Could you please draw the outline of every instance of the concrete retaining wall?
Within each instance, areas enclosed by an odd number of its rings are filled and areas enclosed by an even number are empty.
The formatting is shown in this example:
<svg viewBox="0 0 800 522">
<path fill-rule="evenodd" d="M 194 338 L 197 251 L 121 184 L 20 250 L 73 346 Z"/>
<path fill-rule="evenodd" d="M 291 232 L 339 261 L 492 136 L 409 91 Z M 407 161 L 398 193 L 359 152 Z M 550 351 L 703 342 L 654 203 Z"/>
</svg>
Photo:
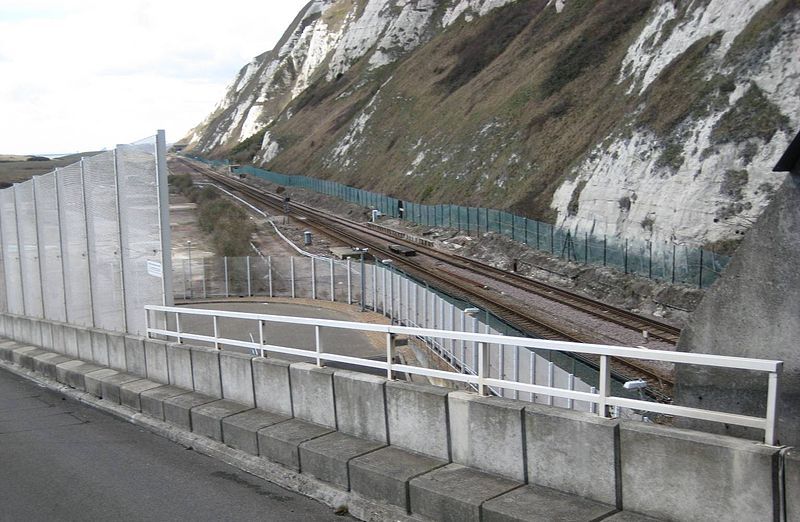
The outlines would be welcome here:
<svg viewBox="0 0 800 522">
<path fill-rule="evenodd" d="M 376 376 L 230 352 L 84 329 L 56 323 L 45 327 L 24 318 L 0 315 L 0 328 L 23 345 L 10 345 L 15 360 L 30 366 L 30 358 L 40 352 L 21 339 L 49 338 L 55 352 L 74 356 L 84 353 L 93 362 L 104 337 L 108 362 L 130 374 L 192 390 L 206 401 L 221 397 L 247 408 L 254 406 L 331 428 L 351 436 L 391 445 L 386 454 L 404 455 L 403 451 L 438 459 L 455 470 L 468 465 L 471 475 L 482 484 L 487 473 L 511 484 L 528 483 L 523 495 L 539 495 L 538 485 L 600 503 L 604 506 L 670 520 L 778 520 L 781 507 L 781 480 L 785 480 L 785 505 L 788 520 L 800 521 L 800 458 L 794 450 L 781 457 L 780 449 L 741 439 L 650 424 L 603 419 L 593 415 L 406 382 L 390 381 Z M 84 374 L 101 369 L 97 366 L 71 361 L 58 365 L 64 375 L 71 371 L 78 388 Z M 625 520 L 624 513 L 610 518 Z"/>
</svg>

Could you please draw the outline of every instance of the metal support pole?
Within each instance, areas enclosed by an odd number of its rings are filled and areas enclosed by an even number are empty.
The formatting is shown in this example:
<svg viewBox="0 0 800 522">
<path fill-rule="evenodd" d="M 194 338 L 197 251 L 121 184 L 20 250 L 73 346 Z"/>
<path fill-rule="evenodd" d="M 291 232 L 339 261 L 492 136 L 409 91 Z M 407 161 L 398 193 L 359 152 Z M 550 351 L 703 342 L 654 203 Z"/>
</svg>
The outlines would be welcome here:
<svg viewBox="0 0 800 522">
<path fill-rule="evenodd" d="M 62 230 L 63 219 L 61 213 L 61 202 L 62 196 L 59 187 L 59 170 L 57 167 L 54 172 L 54 180 L 55 188 L 56 212 L 58 219 L 59 249 L 59 254 L 61 266 L 62 278 L 62 287 L 64 290 L 64 298 L 63 303 L 65 314 L 65 322 L 71 322 L 70 319 L 69 307 L 67 305 L 67 282 L 68 275 L 65 266 L 65 260 L 66 258 L 64 246 L 64 236 Z M 147 321 L 149 321 L 149 315 L 146 313 Z"/>
<path fill-rule="evenodd" d="M 272 263 L 271 256 L 267 256 L 268 274 L 268 278 L 269 296 L 273 298 L 273 276 Z"/>
<path fill-rule="evenodd" d="M 574 391 L 574 381 L 575 377 L 574 374 L 569 374 L 568 377 L 568 388 L 570 391 Z M 568 398 L 570 399 L 567 399 L 567 408 L 571 410 L 574 409 L 574 401 L 572 398 Z"/>
<path fill-rule="evenodd" d="M 780 395 L 780 374 L 782 371 L 782 362 L 777 365 L 777 371 L 769 374 L 767 402 L 767 409 L 765 423 L 765 444 L 773 446 L 777 444 L 778 438 L 778 425 L 779 413 L 778 402 Z"/>
<path fill-rule="evenodd" d="M 554 362 L 548 362 L 547 386 L 550 388 L 554 387 Z M 553 396 L 548 394 L 547 403 L 548 407 L 553 405 Z"/>
<path fill-rule="evenodd" d="M 182 343 L 181 331 L 180 322 L 180 313 L 176 311 L 175 313 L 176 329 L 177 342 L 180 344 Z"/>
<path fill-rule="evenodd" d="M 372 268 L 372 288 L 373 298 L 372 305 L 373 311 L 377 313 L 377 263 L 373 263 Z"/>
<path fill-rule="evenodd" d="M 700 254 L 699 273 L 698 288 L 702 289 L 703 281 L 703 265 L 704 261 L 703 256 L 704 252 L 703 249 L 700 249 Z"/>
<path fill-rule="evenodd" d="M 174 306 L 172 281 L 171 244 L 171 237 L 169 213 L 168 180 L 168 172 L 166 158 L 166 139 L 164 130 L 157 130 L 155 149 L 156 159 L 156 177 L 159 207 L 159 230 L 161 242 L 162 286 L 163 297 L 162 302 L 164 306 Z"/>
<path fill-rule="evenodd" d="M 291 297 L 294 298 L 296 297 L 295 284 L 295 274 L 294 257 L 290 257 L 290 270 L 291 292 Z"/>
<path fill-rule="evenodd" d="M 330 268 L 330 300 L 335 303 L 335 267 L 333 258 L 330 258 L 329 264 Z"/>
<path fill-rule="evenodd" d="M 529 350 L 529 384 L 536 384 L 536 354 L 533 350 Z M 530 402 L 534 402 L 536 397 L 534 393 L 530 393 Z"/>
<path fill-rule="evenodd" d="M 226 298 L 230 296 L 229 289 L 228 264 L 228 259 L 226 255 L 223 259 L 224 263 L 224 267 L 225 289 L 225 294 Z"/>
<path fill-rule="evenodd" d="M 312 299 L 316 300 L 317 297 L 316 292 L 316 278 L 315 263 L 315 259 L 313 256 L 310 260 L 311 277 L 312 295 Z"/>
<path fill-rule="evenodd" d="M 598 408 L 598 414 L 603 417 L 609 417 L 607 399 L 610 393 L 610 368 L 608 358 L 606 355 L 601 355 L 600 358 L 599 385 Z"/>
<path fill-rule="evenodd" d="M 482 396 L 487 395 L 485 381 L 486 377 L 487 355 L 486 351 L 487 347 L 486 343 L 480 342 L 477 345 L 478 359 L 477 363 L 478 383 L 478 394 Z"/>
<path fill-rule="evenodd" d="M 352 266 L 351 259 L 347 258 L 346 264 L 347 270 L 346 278 L 347 284 L 347 301 L 349 305 L 352 305 Z M 362 302 L 362 306 L 361 311 L 364 312 L 363 303 L 363 291 L 362 289 L 361 298 Z M 362 266 L 361 277 L 363 279 L 363 268 Z"/>
<path fill-rule="evenodd" d="M 214 345 L 215 349 L 219 350 L 219 341 L 218 343 L 219 335 L 218 320 L 218 316 L 214 315 L 213 318 L 213 325 Z"/>
<path fill-rule="evenodd" d="M 323 366 L 321 357 L 322 351 L 322 345 L 320 331 L 320 326 L 315 326 L 315 338 L 316 364 L 319 368 Z"/>
<path fill-rule="evenodd" d="M 95 320 L 94 305 L 94 290 L 92 272 L 92 257 L 90 241 L 90 236 L 88 224 L 88 209 L 86 203 L 85 174 L 84 158 L 80 159 L 80 178 L 83 207 L 84 230 L 86 237 L 86 245 L 87 261 L 89 285 L 90 319 L 92 326 L 97 327 Z M 167 280 L 167 274 L 162 270 L 162 281 Z M 167 267 L 162 265 L 164 269 Z"/>
<path fill-rule="evenodd" d="M 263 357 L 265 356 L 265 350 L 263 349 L 264 341 L 264 323 L 263 319 L 258 321 L 259 337 L 259 346 L 260 356 Z"/>
<path fill-rule="evenodd" d="M 43 279 L 45 254 L 44 255 L 39 226 L 36 192 L 36 185 L 35 180 L 31 180 L 31 185 L 33 208 L 34 227 L 36 235 L 37 254 L 39 269 L 39 293 L 41 300 L 43 318 L 52 319 L 47 317 L 46 312 L 46 307 L 44 303 L 45 299 L 45 287 Z M 124 320 L 124 306 L 123 308 L 123 322 Z M 124 298 L 124 288 L 122 295 Z"/>
<path fill-rule="evenodd" d="M 246 264 L 247 286 L 247 291 L 248 297 L 252 296 L 251 273 L 250 258 L 249 254 L 246 258 Z"/>
<path fill-rule="evenodd" d="M 393 354 L 395 346 L 395 334 L 387 333 L 386 342 L 386 350 L 387 372 L 387 380 L 394 380 L 392 368 L 393 362 Z"/>
</svg>

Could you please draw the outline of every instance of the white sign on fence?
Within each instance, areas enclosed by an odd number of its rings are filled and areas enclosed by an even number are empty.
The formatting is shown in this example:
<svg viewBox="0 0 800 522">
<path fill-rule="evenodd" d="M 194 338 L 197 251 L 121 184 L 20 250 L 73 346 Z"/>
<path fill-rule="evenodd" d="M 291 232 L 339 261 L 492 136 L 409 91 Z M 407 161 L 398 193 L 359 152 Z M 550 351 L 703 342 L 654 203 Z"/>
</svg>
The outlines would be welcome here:
<svg viewBox="0 0 800 522">
<path fill-rule="evenodd" d="M 147 271 L 149 275 L 159 278 L 163 278 L 163 273 L 162 264 L 157 261 L 147 260 Z"/>
</svg>

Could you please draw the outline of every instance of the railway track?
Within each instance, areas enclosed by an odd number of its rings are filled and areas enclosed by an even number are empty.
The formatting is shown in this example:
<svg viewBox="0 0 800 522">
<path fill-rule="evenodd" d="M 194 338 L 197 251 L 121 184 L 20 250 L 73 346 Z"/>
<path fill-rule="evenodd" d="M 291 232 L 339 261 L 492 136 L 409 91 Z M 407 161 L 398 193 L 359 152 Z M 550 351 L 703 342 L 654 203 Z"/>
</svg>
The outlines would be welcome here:
<svg viewBox="0 0 800 522">
<path fill-rule="evenodd" d="M 441 263 L 479 274 L 577 309 L 589 314 L 639 332 L 647 331 L 650 336 L 675 344 L 681 331 L 668 325 L 614 307 L 610 307 L 579 295 L 502 270 L 461 256 L 446 254 L 430 247 L 406 241 L 393 235 L 389 235 L 344 218 L 322 212 L 297 202 L 291 202 L 292 213 L 303 218 L 307 225 L 346 244 L 368 246 L 373 255 L 390 259 L 411 276 L 429 283 L 446 293 L 489 310 L 497 317 L 530 336 L 552 340 L 595 343 L 599 340 L 575 328 L 534 317 L 530 310 L 510 302 L 466 276 L 443 270 Z M 612 363 L 612 371 L 619 380 L 645 378 L 651 384 L 647 390 L 648 395 L 659 401 L 669 401 L 673 383 L 665 375 L 633 361 L 616 359 Z M 198 166 L 180 157 L 178 161 L 251 200 L 283 212 L 284 207 L 283 198 L 263 191 L 241 181 Z M 401 243 L 413 248 L 425 256 L 437 261 L 439 266 L 432 268 L 392 252 L 387 246 L 391 243 Z M 590 357 L 578 356 L 576 358 L 593 367 L 598 367 L 599 362 Z"/>
</svg>

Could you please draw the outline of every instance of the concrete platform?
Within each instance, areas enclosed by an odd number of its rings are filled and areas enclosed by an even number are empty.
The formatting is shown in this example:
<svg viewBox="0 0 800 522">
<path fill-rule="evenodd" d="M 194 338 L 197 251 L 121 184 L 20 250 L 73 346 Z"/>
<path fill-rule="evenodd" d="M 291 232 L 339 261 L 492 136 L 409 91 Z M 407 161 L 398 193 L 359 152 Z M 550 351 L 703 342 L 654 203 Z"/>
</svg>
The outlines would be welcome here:
<svg viewBox="0 0 800 522">
<path fill-rule="evenodd" d="M 140 394 L 147 391 L 164 386 L 165 385 L 144 379 L 125 383 L 120 386 L 120 400 L 122 405 L 127 406 L 137 411 L 142 411 L 141 400 Z"/>
<path fill-rule="evenodd" d="M 34 358 L 34 365 L 35 371 L 44 375 L 51 379 L 56 380 L 57 375 L 56 366 L 61 363 L 73 360 L 72 358 L 53 352 L 49 352 L 35 357 Z"/>
<path fill-rule="evenodd" d="M 120 386 L 141 380 L 140 377 L 124 373 L 117 373 L 117 374 L 106 379 L 101 383 L 103 398 L 117 404 L 121 404 L 121 397 Z"/>
<path fill-rule="evenodd" d="M 411 480 L 409 484 L 411 512 L 442 522 L 479 522 L 481 518 L 481 507 L 484 502 L 524 485 L 519 482 L 485 473 L 457 464 L 450 464 Z M 544 520 L 554 520 L 552 517 Z"/>
<path fill-rule="evenodd" d="M 187 430 L 191 431 L 192 427 L 191 408 L 219 400 L 213 397 L 196 392 L 189 392 L 187 393 L 168 398 L 163 401 L 164 420 Z"/>
<path fill-rule="evenodd" d="M 365 497 L 379 502 L 395 505 L 405 510 L 410 511 L 408 482 L 412 479 L 446 465 L 447 461 L 442 460 L 409 452 L 393 447 L 386 447 L 353 459 L 349 464 L 349 477 L 351 490 Z"/>
<path fill-rule="evenodd" d="M 259 430 L 258 437 L 259 455 L 297 471 L 301 471 L 301 464 L 298 445 L 333 432 L 330 428 L 295 419 L 291 419 L 263 429 Z"/>
<path fill-rule="evenodd" d="M 529 522 L 545 520 L 556 520 L 560 522 L 586 522 L 599 519 L 617 511 L 614 506 L 605 504 L 540 486 L 526 486 L 514 490 L 484 503 L 482 507 L 483 521 L 488 522 Z"/>
<path fill-rule="evenodd" d="M 227 417 L 252 409 L 250 406 L 227 400 L 214 400 L 216 401 L 193 407 L 190 412 L 192 428 L 193 432 L 213 439 L 222 442 L 223 438 L 222 433 L 222 420 Z"/>
<path fill-rule="evenodd" d="M 350 490 L 349 462 L 355 458 L 384 447 L 384 443 L 357 438 L 340 432 L 336 432 L 305 442 L 299 446 L 300 458 L 302 465 L 302 471 L 324 481 L 338 486 L 346 490 Z"/>
<path fill-rule="evenodd" d="M 160 385 L 159 387 L 153 388 L 140 393 L 140 402 L 142 414 L 143 413 L 163 421 L 165 419 L 163 401 L 182 395 L 190 393 L 190 390 L 168 385 Z"/>
<path fill-rule="evenodd" d="M 252 409 L 247 411 L 222 419 L 222 434 L 223 442 L 227 445 L 255 456 L 259 456 L 258 439 L 258 431 L 266 427 L 291 419 L 291 417 L 257 409 Z"/>
<path fill-rule="evenodd" d="M 79 360 L 73 360 L 59 364 L 56 368 L 57 374 L 57 381 L 79 390 L 85 391 L 85 375 L 92 372 L 103 369 L 102 367 L 91 363 L 87 363 Z"/>
<path fill-rule="evenodd" d="M 118 374 L 118 371 L 108 368 L 104 368 L 102 369 L 87 373 L 84 378 L 85 382 L 85 391 L 97 397 L 103 398 L 102 383 L 105 379 L 109 378 Z"/>
</svg>

